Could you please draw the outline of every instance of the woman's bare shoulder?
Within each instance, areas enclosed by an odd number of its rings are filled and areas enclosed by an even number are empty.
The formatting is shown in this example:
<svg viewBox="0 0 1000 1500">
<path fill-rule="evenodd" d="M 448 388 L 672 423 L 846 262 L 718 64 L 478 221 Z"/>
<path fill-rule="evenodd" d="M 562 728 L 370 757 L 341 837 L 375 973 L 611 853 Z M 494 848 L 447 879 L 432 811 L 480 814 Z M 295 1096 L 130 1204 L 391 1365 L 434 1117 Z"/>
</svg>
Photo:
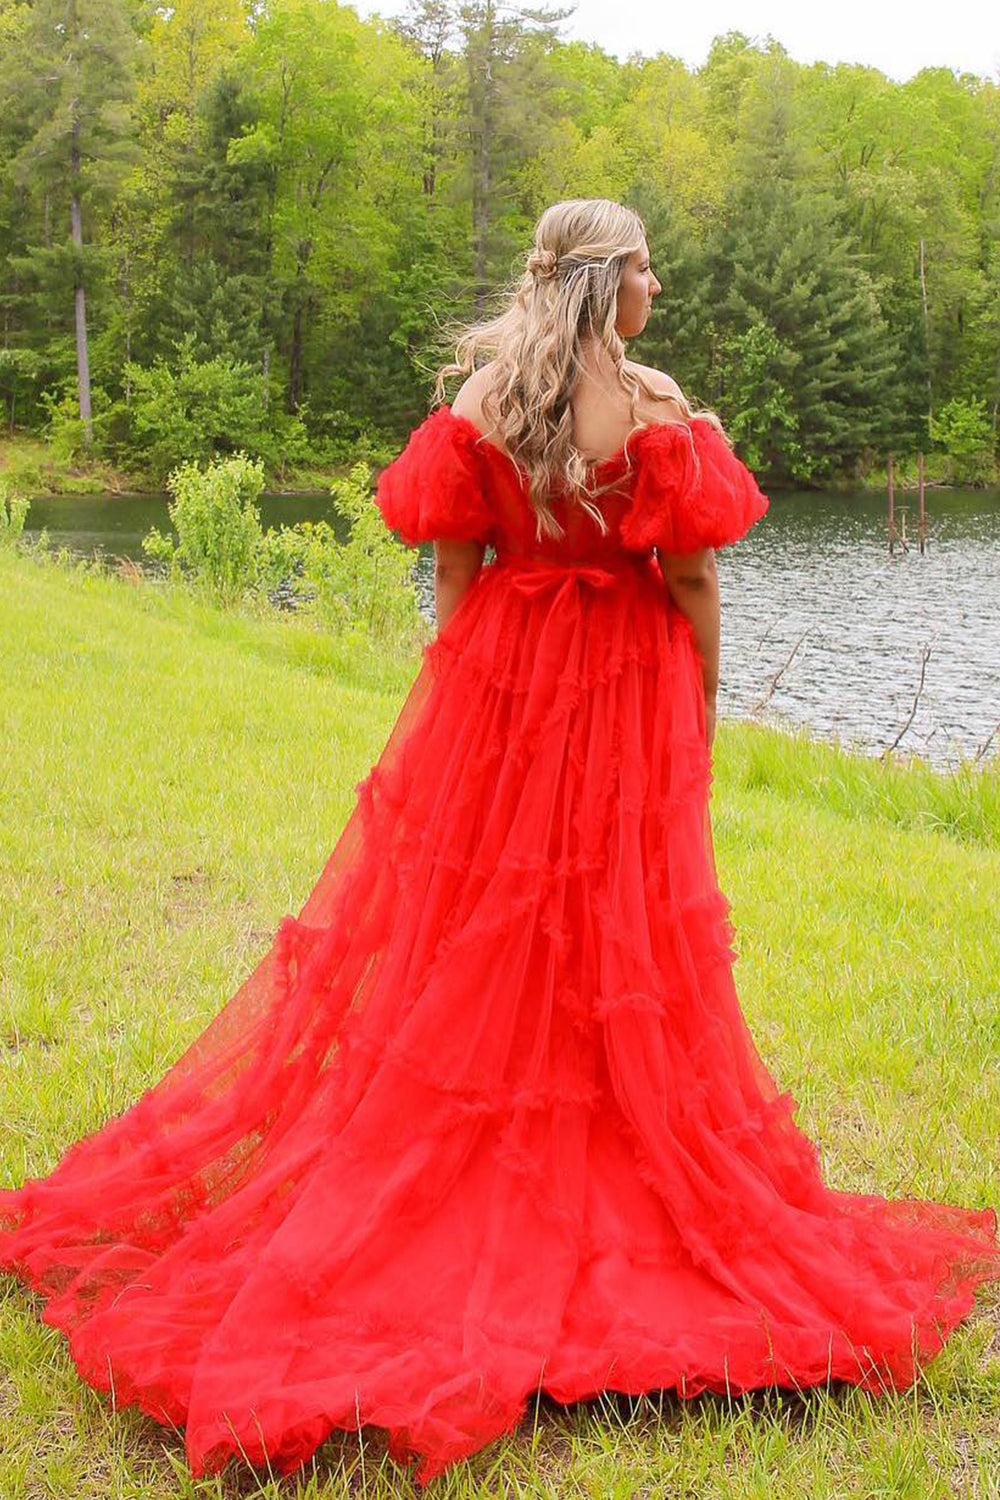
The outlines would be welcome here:
<svg viewBox="0 0 1000 1500">
<path fill-rule="evenodd" d="M 684 411 L 677 398 L 683 399 L 678 383 L 668 374 L 654 367 L 626 361 L 627 369 L 640 373 L 653 395 L 640 388 L 637 410 L 641 422 L 684 421 Z M 458 391 L 451 403 L 453 413 L 468 419 L 488 438 L 497 443 L 498 437 L 492 421 L 484 409 L 484 401 L 491 388 L 494 361 L 490 361 L 470 374 Z"/>
<path fill-rule="evenodd" d="M 638 403 L 639 416 L 645 421 L 684 421 L 684 412 L 679 400 L 683 395 L 676 381 L 669 374 L 654 367 L 627 360 L 626 365 L 631 371 L 640 375 L 652 391 L 652 396 L 641 390 Z"/>
<path fill-rule="evenodd" d="M 490 387 L 492 361 L 472 371 L 459 389 L 451 403 L 452 412 L 473 422 L 481 431 L 485 431 L 487 422 L 483 408 L 484 399 Z"/>
</svg>

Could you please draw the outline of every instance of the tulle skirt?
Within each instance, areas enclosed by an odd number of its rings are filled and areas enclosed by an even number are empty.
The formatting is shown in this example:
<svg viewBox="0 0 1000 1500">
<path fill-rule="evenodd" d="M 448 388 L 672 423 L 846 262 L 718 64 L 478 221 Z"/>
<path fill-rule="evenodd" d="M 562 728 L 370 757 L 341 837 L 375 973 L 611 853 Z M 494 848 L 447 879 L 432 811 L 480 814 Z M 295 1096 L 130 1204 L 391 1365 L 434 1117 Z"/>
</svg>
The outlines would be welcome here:
<svg viewBox="0 0 1000 1500">
<path fill-rule="evenodd" d="M 487 565 L 425 656 L 389 738 L 299 916 L 285 916 L 267 953 L 200 1036 L 132 1107 L 68 1149 L 51 1174 L 0 1194 L 0 1263 L 43 1296 L 43 1319 L 64 1332 L 82 1378 L 162 1422 L 182 1426 L 192 1475 L 220 1470 L 233 1455 L 289 1473 L 335 1429 L 377 1424 L 421 1484 L 518 1424 L 537 1390 L 566 1403 L 609 1389 L 737 1392 L 771 1383 L 795 1388 L 841 1378 L 875 1392 L 907 1385 L 972 1306 L 976 1284 L 1000 1274 L 996 1211 L 830 1190 L 817 1155 L 755 1049 L 733 987 L 734 934 L 712 855 L 700 666 L 690 625 L 668 602 L 656 564 L 637 556 L 616 566 Z"/>
</svg>

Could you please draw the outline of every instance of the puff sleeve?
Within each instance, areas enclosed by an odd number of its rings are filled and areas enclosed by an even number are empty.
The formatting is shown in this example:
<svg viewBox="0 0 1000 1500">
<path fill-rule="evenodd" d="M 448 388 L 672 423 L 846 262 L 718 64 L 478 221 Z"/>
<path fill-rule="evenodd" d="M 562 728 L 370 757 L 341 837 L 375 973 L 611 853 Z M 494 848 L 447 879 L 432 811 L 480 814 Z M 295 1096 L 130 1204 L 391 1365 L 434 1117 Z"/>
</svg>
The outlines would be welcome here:
<svg viewBox="0 0 1000 1500">
<path fill-rule="evenodd" d="M 748 468 L 736 457 L 725 440 L 709 422 L 694 417 L 688 429 L 676 424 L 658 424 L 643 431 L 631 504 L 622 521 L 622 542 L 633 551 L 655 547 L 667 553 L 687 553 L 710 547 L 715 549 L 738 541 L 766 512 L 770 504 Z"/>
<path fill-rule="evenodd" d="M 401 453 L 381 472 L 376 485 L 376 503 L 386 524 L 408 546 L 437 539 L 489 541 L 494 523 L 486 492 L 486 463 L 481 448 L 476 446 L 480 434 L 471 422 L 452 413 L 446 405 L 436 408 L 411 434 Z"/>
</svg>

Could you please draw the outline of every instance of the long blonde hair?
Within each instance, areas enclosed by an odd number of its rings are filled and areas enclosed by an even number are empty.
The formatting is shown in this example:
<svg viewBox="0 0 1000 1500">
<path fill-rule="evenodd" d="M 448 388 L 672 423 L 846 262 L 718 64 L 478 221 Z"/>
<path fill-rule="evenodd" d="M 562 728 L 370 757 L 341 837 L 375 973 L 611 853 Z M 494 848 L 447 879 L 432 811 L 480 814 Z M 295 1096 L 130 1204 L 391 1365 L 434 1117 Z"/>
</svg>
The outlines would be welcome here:
<svg viewBox="0 0 1000 1500">
<path fill-rule="evenodd" d="M 640 392 L 657 401 L 669 399 L 651 386 L 641 372 L 626 368 L 625 345 L 615 326 L 619 288 L 628 257 L 642 246 L 646 228 L 637 212 L 610 199 L 568 199 L 549 206 L 539 218 L 522 273 L 498 293 L 502 310 L 490 319 L 452 328 L 456 356 L 437 370 L 434 394 L 436 404 L 443 400 L 447 376 L 472 374 L 480 351 L 492 352 L 491 386 L 481 405 L 508 456 L 526 472 L 530 499 L 537 513 L 538 531 L 561 537 L 562 529 L 547 505 L 550 492 L 565 484 L 605 532 L 607 522 L 593 501 L 620 483 L 620 475 L 601 486 L 594 482 L 591 463 L 576 447 L 572 438 L 573 414 L 570 397 L 582 368 L 581 341 L 591 338 L 609 352 L 620 385 L 629 397 L 630 428 L 623 450 L 628 472 L 632 471 L 627 439 L 645 424 L 635 416 Z M 688 399 L 678 390 L 674 396 L 686 422 L 695 414 Z M 697 411 L 725 435 L 717 414 L 701 408 Z"/>
</svg>

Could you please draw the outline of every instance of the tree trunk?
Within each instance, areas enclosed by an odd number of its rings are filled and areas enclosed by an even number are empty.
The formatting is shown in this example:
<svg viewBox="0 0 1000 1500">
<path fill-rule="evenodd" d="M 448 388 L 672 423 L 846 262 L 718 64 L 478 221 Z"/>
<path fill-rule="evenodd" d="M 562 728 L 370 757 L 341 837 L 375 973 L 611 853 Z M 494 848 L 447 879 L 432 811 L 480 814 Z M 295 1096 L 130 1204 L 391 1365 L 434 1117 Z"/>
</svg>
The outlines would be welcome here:
<svg viewBox="0 0 1000 1500">
<path fill-rule="evenodd" d="M 125 321 L 125 376 L 124 393 L 126 407 L 131 405 L 131 378 L 130 374 L 131 358 L 131 328 L 132 306 L 130 274 L 129 237 L 127 231 L 122 234 L 125 247 L 119 265 L 119 297 L 126 314 Z"/>
<path fill-rule="evenodd" d="M 287 410 L 294 414 L 301 404 L 305 388 L 304 339 L 307 318 L 311 310 L 312 294 L 306 279 L 306 269 L 312 253 L 312 241 L 304 240 L 299 243 L 297 254 L 296 277 L 293 292 L 295 309 L 292 328 L 286 401 Z"/>
<path fill-rule="evenodd" d="M 922 236 L 919 242 L 919 266 L 925 342 L 926 374 L 928 414 L 929 420 L 933 413 L 929 319 L 925 264 L 925 243 Z"/>
<path fill-rule="evenodd" d="M 477 308 L 482 311 L 488 294 L 488 245 L 492 184 L 492 160 L 494 145 L 494 95 L 495 83 L 493 72 L 496 56 L 495 17 L 493 0 L 487 0 L 481 32 L 480 78 L 473 81 L 472 97 L 480 98 L 480 111 L 474 134 L 475 143 L 473 209 L 475 299 Z"/>
<path fill-rule="evenodd" d="M 82 217 L 78 193 L 80 170 L 79 127 L 75 118 L 72 129 L 71 162 L 71 225 L 72 241 L 77 254 L 75 265 L 75 319 L 79 413 L 84 429 L 85 444 L 89 447 L 93 440 L 89 362 L 86 322 L 85 291 L 80 256 L 83 246 Z"/>
<path fill-rule="evenodd" d="M 287 391 L 287 409 L 291 414 L 297 411 L 301 401 L 303 374 L 303 339 L 305 306 L 304 299 L 299 299 L 296 304 L 293 320 L 290 349 Z"/>
</svg>

